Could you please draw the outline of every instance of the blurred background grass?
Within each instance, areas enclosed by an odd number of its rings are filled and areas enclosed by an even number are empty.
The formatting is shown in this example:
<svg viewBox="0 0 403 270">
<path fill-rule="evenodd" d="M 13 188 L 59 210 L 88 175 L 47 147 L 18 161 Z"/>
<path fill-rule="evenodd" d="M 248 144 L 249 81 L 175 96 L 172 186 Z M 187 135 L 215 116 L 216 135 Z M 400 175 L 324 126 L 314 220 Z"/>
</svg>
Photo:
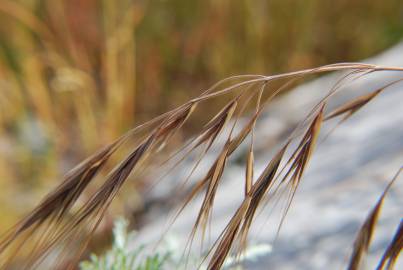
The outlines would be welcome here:
<svg viewBox="0 0 403 270">
<path fill-rule="evenodd" d="M 135 125 L 187 100 L 220 79 L 237 74 L 271 74 L 343 61 L 356 61 L 377 53 L 398 42 L 403 35 L 403 4 L 401 0 L 348 0 L 329 1 L 319 0 L 294 1 L 290 0 L 255 1 L 237 0 L 157 0 L 153 1 L 107 0 L 0 0 L 0 232 L 3 232 L 44 195 L 61 177 L 65 172 L 91 153 Z M 203 119 L 202 114 L 195 119 Z"/>
</svg>

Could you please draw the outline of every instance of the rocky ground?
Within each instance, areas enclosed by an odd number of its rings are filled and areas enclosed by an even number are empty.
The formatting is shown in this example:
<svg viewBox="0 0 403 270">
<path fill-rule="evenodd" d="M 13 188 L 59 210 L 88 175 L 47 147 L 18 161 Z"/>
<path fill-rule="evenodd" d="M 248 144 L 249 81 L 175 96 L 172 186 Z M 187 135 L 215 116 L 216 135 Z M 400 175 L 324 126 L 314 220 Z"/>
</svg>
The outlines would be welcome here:
<svg viewBox="0 0 403 270">
<path fill-rule="evenodd" d="M 282 207 L 281 203 L 274 209 L 267 207 L 261 211 L 252 229 L 250 237 L 252 243 L 264 243 L 272 245 L 272 251 L 254 261 L 245 262 L 246 269 L 298 269 L 302 270 L 327 269 L 343 269 L 346 264 L 357 230 L 391 178 L 403 164 L 403 82 L 385 91 L 355 115 L 336 129 L 328 138 L 320 143 L 309 165 L 278 238 L 274 241 Z M 257 170 L 261 170 L 275 149 L 274 145 L 286 135 L 291 127 L 307 114 L 310 107 L 323 97 L 341 74 L 331 74 L 304 84 L 278 99 L 269 107 L 258 123 L 256 134 L 257 142 Z M 211 239 L 218 235 L 242 199 L 244 169 L 239 160 L 244 154 L 240 150 L 227 168 L 214 208 L 214 223 L 211 228 Z M 367 262 L 368 270 L 373 268 L 403 217 L 403 174 L 394 185 L 386 199 Z M 403 73 L 393 72 L 380 72 L 361 79 L 351 84 L 333 99 L 332 107 L 363 93 L 371 91 L 397 78 L 403 78 Z M 136 241 L 151 241 L 159 238 L 164 231 L 170 215 L 166 215 L 168 207 L 160 208 L 151 210 L 148 218 L 149 222 L 139 234 L 141 238 Z M 200 197 L 186 209 L 171 229 L 180 243 L 186 242 L 201 200 Z M 380 55 L 363 62 L 386 65 L 403 66 L 403 43 Z M 152 197 L 172 201 L 172 187 L 178 179 L 183 179 L 184 173 L 189 170 L 186 166 L 169 177 L 153 191 Z M 327 133 L 333 126 L 325 124 L 323 134 Z M 396 269 L 403 269 L 403 258 L 400 263 Z M 201 168 L 199 175 L 204 174 Z"/>
</svg>

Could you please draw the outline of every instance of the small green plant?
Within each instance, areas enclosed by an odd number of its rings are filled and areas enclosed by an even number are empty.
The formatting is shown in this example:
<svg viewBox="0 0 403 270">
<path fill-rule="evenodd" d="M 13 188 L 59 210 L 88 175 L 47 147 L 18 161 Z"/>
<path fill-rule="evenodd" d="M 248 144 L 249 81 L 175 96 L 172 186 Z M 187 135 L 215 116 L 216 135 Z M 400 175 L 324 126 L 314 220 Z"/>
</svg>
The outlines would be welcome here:
<svg viewBox="0 0 403 270">
<path fill-rule="evenodd" d="M 173 269 L 186 269 L 186 263 L 188 267 L 197 266 L 201 269 L 206 269 L 205 265 L 201 264 L 202 258 L 193 254 L 189 255 L 187 261 L 183 259 L 183 255 L 178 246 L 178 242 L 175 237 L 169 235 L 163 239 L 160 249 L 151 253 L 146 250 L 150 250 L 148 244 L 142 244 L 131 250 L 129 245 L 134 242 L 135 232 L 127 233 L 127 227 L 128 223 L 124 218 L 120 218 L 115 221 L 113 232 L 113 241 L 112 248 L 100 257 L 95 254 L 91 254 L 89 260 L 80 263 L 80 270 L 150 270 Z M 258 257 L 271 251 L 271 246 L 264 244 L 256 244 L 248 247 L 244 254 L 239 257 L 228 257 L 225 263 L 224 268 L 228 270 L 236 270 L 243 269 L 241 263 L 248 260 L 253 261 Z"/>
<path fill-rule="evenodd" d="M 168 248 L 165 252 L 160 252 L 150 255 L 146 255 L 144 254 L 146 247 L 145 245 L 141 245 L 132 250 L 128 247 L 128 243 L 130 243 L 130 239 L 134 237 L 135 233 L 127 233 L 127 221 L 120 217 L 115 223 L 113 234 L 113 246 L 104 256 L 98 256 L 94 254 L 90 255 L 90 260 L 81 262 L 80 267 L 81 270 L 156 270 L 163 269 L 166 264 L 171 263 L 172 259 L 171 256 L 171 252 Z"/>
</svg>

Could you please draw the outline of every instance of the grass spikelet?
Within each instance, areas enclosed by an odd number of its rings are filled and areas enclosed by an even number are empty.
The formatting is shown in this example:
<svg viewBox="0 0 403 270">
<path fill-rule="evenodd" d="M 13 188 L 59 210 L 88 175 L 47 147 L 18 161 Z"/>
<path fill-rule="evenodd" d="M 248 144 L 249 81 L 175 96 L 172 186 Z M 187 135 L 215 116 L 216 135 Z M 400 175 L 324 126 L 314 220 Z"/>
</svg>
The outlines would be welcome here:
<svg viewBox="0 0 403 270">
<path fill-rule="evenodd" d="M 38 229 L 36 226 L 44 224 L 47 226 L 52 226 L 58 223 L 64 215 L 71 207 L 75 202 L 89 183 L 95 176 L 116 149 L 120 141 L 116 141 L 116 142 L 108 146 L 81 163 L 76 168 L 66 175 L 65 180 L 40 203 L 31 213 L 14 227 L 5 235 L 0 244 L 0 254 L 15 240 L 25 231 L 31 228 Z M 51 221 L 51 224 L 46 224 L 46 221 Z"/>
<path fill-rule="evenodd" d="M 390 188 L 397 178 L 402 169 L 399 170 L 399 171 L 388 185 L 369 214 L 366 218 L 364 223 L 361 227 L 355 240 L 353 249 L 347 270 L 359 270 L 362 264 L 365 255 L 367 254 L 380 212 L 385 197 Z M 394 253 L 397 251 L 395 245 L 400 245 L 400 250 L 402 246 L 401 231 L 399 236 L 399 229 L 390 246 L 390 253 L 388 253 L 389 247 L 385 254 L 388 254 L 383 258 L 391 258 L 393 263 Z M 381 265 L 385 264 L 384 263 L 382 258 Z"/>
<path fill-rule="evenodd" d="M 158 131 L 157 138 L 162 142 L 158 150 L 161 150 L 166 144 L 169 140 L 183 125 L 190 116 L 194 110 L 197 104 L 195 103 L 189 103 L 182 107 L 184 108 L 177 111 L 179 112 L 174 113 L 173 116 L 169 117 L 168 118 L 166 122 Z"/>
<path fill-rule="evenodd" d="M 256 123 L 257 118 L 253 118 L 252 122 L 251 133 L 251 140 L 249 150 L 247 154 L 246 168 L 245 175 L 245 196 L 248 196 L 247 195 L 251 189 L 253 183 L 254 173 L 254 155 L 253 151 L 254 143 L 254 130 Z M 256 112 L 255 114 L 259 115 L 259 108 L 264 88 L 266 86 L 266 82 L 260 90 L 259 93 L 257 100 L 256 108 Z"/>
<path fill-rule="evenodd" d="M 359 97 L 342 105 L 341 106 L 330 113 L 324 118 L 324 121 L 337 117 L 341 115 L 345 114 L 345 116 L 342 121 L 346 120 L 359 110 L 383 91 L 387 88 L 393 85 L 402 81 L 402 79 L 400 79 L 392 82 L 368 94 Z"/>
<path fill-rule="evenodd" d="M 214 171 L 216 167 L 217 159 L 207 173 L 202 179 L 197 182 L 195 186 L 194 185 L 189 193 L 183 201 L 182 205 L 175 215 L 173 219 L 174 221 L 189 203 L 194 199 L 196 195 L 200 193 L 213 176 Z M 254 123 L 259 115 L 261 111 L 261 110 L 254 114 L 249 121 L 235 137 L 230 139 L 230 141 L 228 144 L 227 154 L 227 158 L 231 156 L 231 155 L 250 133 L 253 127 Z"/>
<path fill-rule="evenodd" d="M 108 178 L 96 193 L 88 199 L 88 200 L 71 218 L 70 222 L 63 226 L 56 228 L 55 232 L 49 234 L 47 241 L 42 246 L 38 247 L 38 251 L 30 256 L 29 264 L 39 265 L 41 261 L 57 243 L 64 243 L 63 245 L 68 246 L 75 241 L 79 243 L 79 247 L 76 247 L 74 252 L 71 252 L 70 255 L 75 254 L 77 260 L 88 241 L 81 241 L 73 238 L 78 236 L 80 229 L 84 229 L 85 225 L 89 225 L 91 229 L 90 234 L 95 230 L 109 205 L 131 172 L 155 140 L 155 136 L 150 136 L 147 140 L 138 146 L 114 171 L 110 174 Z M 62 260 L 59 260 L 58 264 L 62 264 Z"/>
<path fill-rule="evenodd" d="M 277 153 L 267 166 L 259 177 L 256 182 L 252 187 L 247 196 L 251 198 L 251 202 L 246 213 L 242 227 L 240 231 L 240 248 L 239 255 L 246 248 L 247 238 L 251 225 L 257 209 L 259 206 L 264 196 L 274 184 L 273 182 L 281 161 L 284 155 L 287 148 L 288 144 L 287 144 Z"/>
<path fill-rule="evenodd" d="M 319 109 L 306 132 L 284 167 L 282 169 L 279 174 L 279 177 L 288 166 L 286 173 L 282 177 L 273 193 L 273 194 L 277 192 L 280 187 L 285 184 L 287 185 L 289 191 L 289 195 L 286 204 L 285 209 L 278 227 L 277 235 L 278 235 L 289 209 L 303 174 L 308 163 L 311 157 L 315 147 L 320 131 L 321 126 L 323 121 L 324 110 L 326 103 L 322 103 L 319 108 Z M 287 145 L 290 143 L 293 137 L 288 140 Z M 297 126 L 296 130 L 300 129 Z"/>
<path fill-rule="evenodd" d="M 212 168 L 211 177 L 207 178 L 208 179 L 207 188 L 202 204 L 193 229 L 193 235 L 200 225 L 202 230 L 202 236 L 201 238 L 203 241 L 204 237 L 207 223 L 212 211 L 214 200 L 220 179 L 221 179 L 227 161 L 228 153 L 228 143 L 226 145 L 218 157 Z"/>
<path fill-rule="evenodd" d="M 216 138 L 220 133 L 225 125 L 231 118 L 237 106 L 237 103 L 236 99 L 235 99 L 224 107 L 217 115 L 204 126 L 200 136 L 196 145 L 195 148 L 202 144 L 206 142 L 208 142 L 207 146 L 206 151 L 210 148 Z"/>
<path fill-rule="evenodd" d="M 165 144 L 173 133 L 184 123 L 191 113 L 194 107 L 192 103 L 166 116 L 166 118 L 148 139 L 138 146 L 109 176 L 109 177 L 101 187 L 73 217 L 68 225 L 60 225 L 62 219 L 89 183 L 95 176 L 97 172 L 101 169 L 108 159 L 128 136 L 122 136 L 119 140 L 100 151 L 85 161 L 67 175 L 65 181 L 52 193 L 24 220 L 12 231 L 4 238 L 1 247 L 3 250 L 22 233 L 29 228 L 36 224 L 48 226 L 47 235 L 42 237 L 41 241 L 36 245 L 27 261 L 31 263 L 39 262 L 56 243 L 66 241 L 69 235 L 75 235 L 78 229 L 87 224 L 86 220 L 93 220 L 91 227 L 95 230 L 100 219 L 102 218 L 104 210 L 108 206 L 131 172 L 135 167 L 152 147 L 157 139 L 161 144 Z M 49 224 L 46 223 L 47 220 L 51 220 Z M 27 237 L 31 237 L 29 233 Z"/>
<path fill-rule="evenodd" d="M 283 147 L 269 163 L 258 179 L 253 185 L 240 206 L 226 227 L 217 244 L 214 252 L 209 262 L 208 269 L 220 269 L 224 262 L 226 257 L 230 251 L 238 235 L 241 235 L 240 242 L 247 238 L 246 237 L 257 208 L 261 200 L 271 185 L 285 151 L 286 147 Z"/>
<path fill-rule="evenodd" d="M 236 238 L 242 221 L 243 221 L 246 213 L 248 211 L 251 200 L 251 196 L 247 196 L 242 203 L 226 227 L 218 243 L 214 253 L 211 258 L 208 265 L 207 269 L 209 270 L 220 269 L 224 263 L 226 258 L 227 257 Z"/>
<path fill-rule="evenodd" d="M 254 169 L 254 155 L 252 149 L 250 148 L 247 155 L 246 167 L 245 176 L 245 196 L 250 192 L 253 182 L 253 178 L 254 172 L 253 167 Z"/>
<path fill-rule="evenodd" d="M 326 116 L 324 120 L 328 120 L 343 114 L 346 114 L 345 119 L 349 118 L 352 114 L 360 109 L 369 102 L 380 93 L 383 89 L 379 89 L 369 94 L 361 96 L 352 101 L 350 101 L 347 103 L 341 106 Z"/>
<path fill-rule="evenodd" d="M 389 270 L 393 270 L 398 258 L 402 251 L 403 247 L 403 220 L 401 220 L 397 230 L 392 240 L 386 249 L 376 269 L 378 270 L 382 270 L 384 269 Z"/>
</svg>

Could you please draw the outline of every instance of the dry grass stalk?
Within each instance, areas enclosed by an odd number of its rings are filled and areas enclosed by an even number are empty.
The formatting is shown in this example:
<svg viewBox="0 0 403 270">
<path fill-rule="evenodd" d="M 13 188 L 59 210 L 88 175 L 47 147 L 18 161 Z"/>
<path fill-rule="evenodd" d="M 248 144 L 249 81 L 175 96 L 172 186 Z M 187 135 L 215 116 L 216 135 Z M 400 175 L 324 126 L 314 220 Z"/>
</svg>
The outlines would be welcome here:
<svg viewBox="0 0 403 270">
<path fill-rule="evenodd" d="M 57 245 L 62 247 L 58 250 L 74 248 L 71 265 L 80 257 L 90 237 L 97 228 L 109 206 L 132 172 L 147 171 L 148 166 L 153 163 L 172 137 L 185 123 L 196 108 L 204 101 L 232 93 L 236 96 L 202 128 L 191 142 L 190 150 L 183 155 L 179 162 L 200 147 L 204 146 L 201 156 L 194 169 L 198 167 L 199 162 L 221 134 L 226 136 L 225 143 L 215 161 L 206 174 L 193 188 L 184 203 L 178 214 L 199 194 L 205 189 L 204 199 L 190 237 L 191 242 L 198 228 L 202 228 L 203 236 L 213 208 L 215 196 L 229 157 L 245 140 L 250 135 L 251 141 L 247 157 L 245 177 L 245 198 L 220 237 L 213 246 L 215 250 L 209 264 L 209 269 L 219 269 L 236 241 L 240 243 L 240 251 L 246 244 L 247 236 L 257 209 L 262 203 L 263 199 L 274 188 L 284 187 L 290 192 L 287 202 L 287 206 L 280 225 L 283 221 L 314 149 L 323 121 L 344 114 L 349 117 L 375 97 L 390 84 L 368 95 L 362 96 L 351 102 L 341 106 L 324 118 L 325 106 L 333 94 L 338 91 L 345 82 L 341 79 L 330 93 L 313 108 L 311 112 L 296 128 L 280 151 L 276 154 L 256 181 L 253 180 L 254 162 L 253 146 L 255 124 L 261 113 L 273 98 L 297 79 L 313 74 L 332 71 L 350 70 L 345 79 L 355 75 L 360 77 L 376 71 L 403 71 L 397 67 L 385 67 L 356 63 L 341 63 L 316 68 L 270 76 L 249 75 L 232 77 L 219 82 L 196 98 L 130 131 L 79 165 L 68 174 L 60 185 L 53 191 L 29 214 L 0 239 L 0 257 L 4 263 L 0 267 L 5 267 L 12 262 L 16 248 L 24 247 L 23 242 L 31 240 L 37 242 L 30 251 L 31 255 L 25 267 L 37 267 Z M 73 207 L 95 177 L 116 150 L 121 148 L 122 144 L 131 138 L 135 138 L 140 132 L 145 134 L 139 143 L 119 165 L 112 170 L 99 188 L 76 211 Z M 244 114 L 245 109 L 254 96 L 257 96 L 255 111 L 241 130 L 236 133 L 234 128 L 240 116 Z M 280 164 L 291 142 L 302 133 L 302 138 L 281 169 Z M 265 87 L 274 80 L 288 80 L 281 88 L 269 90 Z M 237 110 L 238 113 L 228 135 L 224 131 Z M 392 246 L 385 260 L 393 260 L 396 248 Z M 69 258 L 61 256 L 57 265 L 62 266 Z M 264 91 L 271 91 L 262 103 Z M 45 233 L 40 237 L 34 238 L 37 232 Z"/>
</svg>

